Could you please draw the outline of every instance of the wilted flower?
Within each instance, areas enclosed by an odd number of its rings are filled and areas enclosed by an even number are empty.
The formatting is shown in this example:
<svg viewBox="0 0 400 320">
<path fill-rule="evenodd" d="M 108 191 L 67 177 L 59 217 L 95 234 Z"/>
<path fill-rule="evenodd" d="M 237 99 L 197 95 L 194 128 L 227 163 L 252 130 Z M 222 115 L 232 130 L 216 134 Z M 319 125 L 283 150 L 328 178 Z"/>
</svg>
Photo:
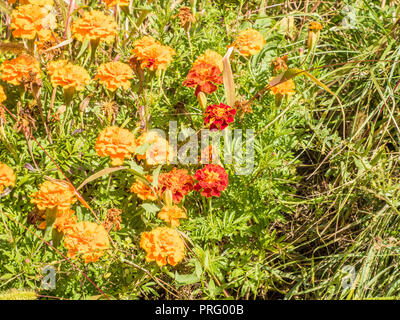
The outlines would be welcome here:
<svg viewBox="0 0 400 320">
<path fill-rule="evenodd" d="M 31 203 L 36 204 L 39 210 L 53 209 L 55 208 L 58 210 L 65 210 L 69 209 L 71 205 L 77 201 L 74 191 L 72 187 L 68 187 L 63 184 L 55 182 L 49 181 L 45 181 L 40 187 L 39 191 L 31 195 Z"/>
<path fill-rule="evenodd" d="M 183 219 L 187 218 L 187 216 L 184 210 L 179 207 L 175 205 L 171 206 L 165 205 L 158 214 L 158 218 L 169 224 L 173 228 L 181 225 L 179 219 Z"/>
<path fill-rule="evenodd" d="M 232 45 L 236 47 L 242 55 L 246 55 L 245 56 L 257 54 L 265 46 L 266 42 L 262 35 L 257 31 L 253 29 L 247 29 L 240 32 Z"/>
<path fill-rule="evenodd" d="M 236 110 L 230 106 L 221 103 L 218 105 L 212 105 L 208 106 L 204 115 L 204 125 L 210 124 L 210 130 L 224 130 L 230 123 L 234 122 L 234 118 L 236 114 Z"/>
<path fill-rule="evenodd" d="M 172 196 L 174 203 L 179 203 L 187 194 L 193 190 L 194 186 L 194 182 L 192 176 L 189 175 L 187 169 L 178 169 L 174 168 L 169 172 L 160 174 L 158 178 L 158 186 L 161 193 L 163 193 L 168 190 L 172 193 Z"/>
<path fill-rule="evenodd" d="M 313 49 L 316 45 L 318 41 L 320 34 L 320 30 L 324 29 L 323 28 L 322 24 L 312 21 L 309 26 L 309 31 L 308 35 L 307 44 L 309 50 Z"/>
<path fill-rule="evenodd" d="M 146 160 L 147 165 L 155 165 L 169 163 L 173 160 L 174 156 L 174 152 L 172 148 L 169 144 L 167 140 L 159 136 L 156 131 L 149 131 L 142 134 L 136 141 L 137 146 L 149 145 L 149 146 L 144 156 L 137 153 L 136 157 L 140 160 Z"/>
<path fill-rule="evenodd" d="M 115 91 L 118 87 L 126 90 L 130 88 L 131 84 L 129 80 L 133 78 L 133 72 L 129 65 L 118 61 L 114 61 L 116 62 L 111 62 L 105 63 L 99 66 L 95 79 L 98 79 L 101 84 L 105 85 L 106 88 L 111 91 Z"/>
<path fill-rule="evenodd" d="M 108 234 L 103 225 L 100 225 L 92 222 L 84 221 L 75 224 L 69 232 L 65 235 L 64 242 L 65 249 L 68 249 L 67 257 L 73 257 L 79 254 L 85 263 L 96 262 L 100 257 L 104 255 L 104 250 L 109 249 L 109 239 Z"/>
<path fill-rule="evenodd" d="M 136 194 L 140 199 L 144 201 L 148 200 L 153 201 L 157 200 L 157 196 L 148 185 L 138 178 L 133 184 L 130 189 L 131 192 Z M 146 176 L 147 181 L 151 184 L 153 180 L 153 176 L 149 175 Z"/>
<path fill-rule="evenodd" d="M 114 20 L 112 16 L 106 15 L 103 12 L 95 10 L 91 11 L 86 11 L 81 18 L 74 21 L 71 26 L 71 29 L 73 37 L 82 42 L 83 42 L 86 36 L 90 40 L 95 42 L 102 41 L 109 43 L 113 42 L 117 33 L 118 24 Z"/>
<path fill-rule="evenodd" d="M 53 29 L 56 27 L 56 23 L 55 16 L 49 12 L 46 8 L 36 5 L 30 4 L 26 4 L 18 7 L 12 11 L 11 18 L 11 24 L 10 24 L 12 31 L 14 37 L 28 39 L 33 40 L 39 32 L 45 29 Z"/>
<path fill-rule="evenodd" d="M 29 55 L 21 54 L 16 58 L 9 60 L 4 61 L 0 68 L 1 74 L 1 79 L 14 85 L 18 85 L 22 83 L 28 79 L 39 80 L 40 78 L 40 71 L 41 73 L 39 62 L 33 57 Z"/>
<path fill-rule="evenodd" d="M 221 195 L 221 191 L 223 191 L 227 188 L 228 184 L 228 176 L 224 168 L 219 165 L 213 164 L 207 164 L 204 168 L 199 170 L 195 173 L 194 177 L 198 182 L 194 188 L 197 191 L 201 191 L 201 195 L 208 198 L 214 196 L 218 197 Z"/>
<path fill-rule="evenodd" d="M 12 168 L 11 169 L 8 165 L 1 163 L 0 164 L 0 193 L 1 195 L 4 191 L 4 187 L 7 187 L 14 186 L 16 178 L 15 174 Z"/>
<path fill-rule="evenodd" d="M 192 67 L 188 74 L 186 79 L 183 83 L 183 85 L 192 88 L 196 88 L 195 95 L 197 96 L 199 92 L 203 92 L 207 94 L 211 94 L 217 90 L 217 84 L 221 84 L 223 82 L 223 78 L 224 77 L 220 76 L 221 72 L 219 68 L 213 65 L 205 63 L 200 63 Z"/>
<path fill-rule="evenodd" d="M 172 60 L 175 54 L 175 50 L 168 46 L 161 45 L 161 43 L 155 39 L 149 36 L 144 36 L 143 38 L 136 40 L 133 44 L 134 48 L 132 52 L 137 60 L 140 61 L 141 67 L 143 69 L 148 68 L 153 71 L 157 69 L 165 70 Z"/>
<path fill-rule="evenodd" d="M 279 73 L 281 71 L 286 71 L 288 68 L 287 64 L 288 58 L 288 56 L 286 55 L 282 57 L 278 57 L 271 62 L 271 67 L 272 65 L 275 74 Z"/>
<path fill-rule="evenodd" d="M 192 10 L 188 7 L 184 6 L 180 8 L 178 16 L 180 20 L 180 26 L 184 28 L 187 32 L 190 28 L 190 24 L 195 22 L 195 18 L 191 11 Z"/>
<path fill-rule="evenodd" d="M 142 233 L 140 243 L 140 247 L 144 249 L 147 252 L 146 259 L 147 262 L 156 261 L 158 266 L 163 266 L 167 265 L 167 263 L 173 266 L 177 265 L 184 258 L 185 254 L 185 246 L 183 241 L 180 237 L 178 231 L 174 229 L 166 227 L 158 227 L 150 232 L 146 232 Z"/>
<path fill-rule="evenodd" d="M 135 151 L 136 145 L 134 136 L 129 130 L 117 127 L 118 126 L 112 126 L 108 127 L 101 132 L 97 138 L 95 147 L 96 151 L 99 156 L 109 156 L 111 160 L 111 166 L 119 166 L 123 164 L 125 159 L 126 158 L 130 159 Z"/>
</svg>

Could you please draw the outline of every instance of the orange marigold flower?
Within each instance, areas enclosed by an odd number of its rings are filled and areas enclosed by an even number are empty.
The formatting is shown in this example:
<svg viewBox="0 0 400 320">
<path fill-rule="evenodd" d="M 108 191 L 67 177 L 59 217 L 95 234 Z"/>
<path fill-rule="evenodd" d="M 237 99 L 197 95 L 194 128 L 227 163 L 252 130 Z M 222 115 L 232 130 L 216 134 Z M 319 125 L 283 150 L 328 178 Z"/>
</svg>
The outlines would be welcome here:
<svg viewBox="0 0 400 320">
<path fill-rule="evenodd" d="M 242 55 L 246 55 L 245 56 L 257 54 L 265 46 L 266 42 L 262 35 L 256 30 L 252 29 L 247 29 L 240 32 L 232 45 L 236 47 Z"/>
<path fill-rule="evenodd" d="M 91 11 L 86 11 L 81 18 L 74 21 L 71 26 L 71 29 L 73 37 L 82 42 L 83 42 L 86 36 L 89 40 L 97 41 L 104 41 L 111 44 L 114 40 L 118 32 L 117 31 L 118 25 L 114 20 L 112 16 L 105 15 L 102 11 L 93 10 Z"/>
<path fill-rule="evenodd" d="M 55 45 L 59 42 L 61 42 L 57 35 L 51 30 L 49 29 L 43 29 L 38 32 L 38 38 L 36 42 L 35 41 L 38 51 L 40 52 L 49 48 Z"/>
<path fill-rule="evenodd" d="M 14 172 L 12 168 L 11 169 L 8 165 L 1 163 L 0 164 L 0 193 L 1 195 L 4 191 L 4 187 L 8 187 L 16 185 L 15 184 L 16 177 Z"/>
<path fill-rule="evenodd" d="M 193 62 L 193 66 L 195 66 L 199 64 L 204 63 L 212 65 L 216 67 L 222 72 L 223 70 L 223 58 L 220 54 L 215 51 L 208 49 L 206 51 Z"/>
<path fill-rule="evenodd" d="M 171 206 L 169 206 L 165 205 L 158 214 L 158 218 L 169 224 L 173 228 L 181 225 L 179 219 L 183 219 L 187 218 L 187 216 L 184 210 L 179 207 L 175 205 Z"/>
<path fill-rule="evenodd" d="M 207 164 L 204 168 L 199 170 L 195 173 L 194 178 L 199 181 L 194 188 L 197 191 L 201 191 L 201 195 L 208 198 L 214 196 L 218 197 L 221 195 L 221 191 L 223 191 L 227 188 L 228 184 L 228 176 L 224 168 L 219 165 L 215 164 Z"/>
<path fill-rule="evenodd" d="M 130 159 L 135 151 L 136 145 L 134 136 L 129 130 L 117 127 L 118 126 L 110 126 L 103 130 L 99 135 L 96 141 L 95 147 L 96 151 L 99 156 L 104 157 L 109 156 L 111 160 L 111 166 L 119 166 L 123 164 L 125 159 L 126 158 Z"/>
<path fill-rule="evenodd" d="M 1 73 L 1 79 L 14 85 L 18 85 L 25 80 L 34 78 L 33 80 L 40 80 L 40 72 L 41 72 L 39 63 L 33 56 L 22 54 L 17 57 L 11 60 L 4 61 L 0 69 Z"/>
<path fill-rule="evenodd" d="M 46 8 L 37 5 L 31 4 L 30 4 L 20 6 L 11 12 L 11 22 L 10 26 L 13 31 L 12 33 L 14 37 L 28 39 L 35 39 L 36 35 L 43 29 L 53 29 L 56 27 L 56 23 L 55 16 L 49 12 Z"/>
<path fill-rule="evenodd" d="M 60 183 L 49 181 L 45 181 L 40 187 L 39 191 L 31 195 L 31 203 L 36 204 L 39 210 L 43 210 L 56 208 L 59 210 L 65 210 L 69 209 L 71 205 L 77 201 L 74 190 L 70 187 L 65 186 Z"/>
<path fill-rule="evenodd" d="M 236 110 L 230 106 L 221 103 L 218 105 L 212 105 L 208 106 L 205 112 L 204 117 L 204 125 L 210 124 L 210 130 L 224 130 L 230 123 L 234 122 L 234 118 L 236 114 Z"/>
<path fill-rule="evenodd" d="M 172 148 L 169 144 L 167 140 L 159 136 L 156 131 L 150 131 L 142 134 L 136 141 L 137 146 L 142 146 L 148 144 L 149 146 L 145 154 L 145 155 L 136 154 L 138 160 L 146 160 L 147 165 L 155 165 L 169 163 L 173 160 L 174 156 L 174 152 Z"/>
<path fill-rule="evenodd" d="M 178 203 L 189 193 L 194 189 L 194 182 L 193 177 L 189 175 L 187 169 L 178 169 L 174 168 L 169 172 L 160 174 L 158 178 L 159 189 L 162 194 L 167 190 L 170 190 L 172 194 L 172 198 L 174 203 Z"/>
<path fill-rule="evenodd" d="M 105 0 L 105 2 L 108 7 L 112 7 L 116 5 L 119 5 L 121 7 L 125 6 L 129 6 L 129 0 Z"/>
<path fill-rule="evenodd" d="M 185 254 L 185 247 L 184 243 L 179 234 L 177 230 L 167 227 L 158 227 L 153 230 L 149 232 L 144 232 L 141 236 L 140 247 L 144 249 L 147 252 L 146 259 L 147 262 L 156 261 L 158 266 L 163 266 L 167 265 L 167 263 L 173 266 L 177 265 L 184 258 Z"/>
<path fill-rule="evenodd" d="M 5 93 L 4 89 L 0 84 L 0 103 L 1 103 L 7 100 L 7 97 Z"/>
<path fill-rule="evenodd" d="M 149 36 L 144 36 L 143 38 L 136 40 L 133 44 L 134 48 L 133 48 L 132 52 L 137 60 L 140 61 L 141 67 L 143 69 L 148 68 L 153 71 L 157 69 L 165 70 L 172 60 L 174 55 L 176 54 L 175 50 L 168 46 L 161 45 L 161 43 L 155 39 Z"/>
<path fill-rule="evenodd" d="M 51 77 L 51 82 L 54 87 L 59 86 L 63 87 L 64 90 L 73 89 L 78 91 L 83 90 L 86 85 L 90 83 L 90 77 L 87 71 L 83 67 L 75 65 L 65 60 L 50 61 L 47 67 L 49 73 Z"/>
<path fill-rule="evenodd" d="M 151 188 L 141 180 L 137 179 L 135 183 L 134 182 L 130 189 L 131 192 L 136 194 L 140 199 L 144 201 L 148 200 L 153 201 L 157 200 L 157 195 L 155 195 Z M 153 176 L 147 174 L 146 178 L 150 184 L 153 180 Z"/>
<path fill-rule="evenodd" d="M 309 26 L 309 30 L 316 32 L 321 30 L 323 29 L 323 25 L 317 22 L 311 21 L 313 22 L 310 22 Z"/>
<path fill-rule="evenodd" d="M 114 61 L 116 62 L 111 62 L 105 63 L 99 66 L 95 79 L 98 79 L 100 83 L 104 84 L 109 91 L 114 91 L 118 88 L 122 88 L 126 90 L 130 88 L 131 84 L 129 80 L 133 78 L 133 72 L 129 65 L 118 61 Z"/>
<path fill-rule="evenodd" d="M 103 225 L 94 223 L 93 222 L 83 221 L 84 222 L 79 222 L 73 225 L 72 229 L 65 234 L 64 245 L 68 250 L 67 257 L 73 257 L 80 254 L 85 263 L 96 262 L 100 257 L 104 255 L 104 250 L 109 249 L 109 236 Z"/>
<path fill-rule="evenodd" d="M 289 96 L 294 95 L 295 93 L 294 88 L 295 90 L 295 84 L 293 80 L 291 79 L 290 79 L 286 81 L 278 84 L 270 88 L 273 95 Z M 270 82 L 272 79 L 271 77 Z"/>
<path fill-rule="evenodd" d="M 57 210 L 56 217 L 53 227 L 54 228 L 61 233 L 66 234 L 72 231 L 73 227 L 77 222 L 77 218 L 74 211 L 73 210 L 68 208 L 68 209 L 61 210 Z M 40 229 L 45 229 L 46 227 L 46 221 L 44 221 L 37 227 Z M 44 219 L 46 219 L 46 212 L 43 216 Z"/>
<path fill-rule="evenodd" d="M 222 84 L 224 78 L 220 74 L 221 72 L 219 68 L 213 65 L 205 63 L 200 63 L 192 67 L 188 74 L 186 79 L 183 83 L 183 85 L 192 88 L 196 88 L 195 95 L 197 96 L 200 91 L 207 94 L 211 94 L 217 90 L 217 84 Z"/>
</svg>

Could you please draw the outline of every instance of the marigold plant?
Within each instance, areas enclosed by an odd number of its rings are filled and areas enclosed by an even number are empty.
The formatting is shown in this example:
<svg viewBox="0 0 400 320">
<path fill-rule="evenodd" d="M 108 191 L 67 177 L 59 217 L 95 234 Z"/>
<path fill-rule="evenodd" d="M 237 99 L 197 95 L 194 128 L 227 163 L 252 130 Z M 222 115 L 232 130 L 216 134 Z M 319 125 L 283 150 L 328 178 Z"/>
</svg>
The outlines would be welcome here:
<svg viewBox="0 0 400 320">
<path fill-rule="evenodd" d="M 153 201 L 157 200 L 157 195 L 150 187 L 150 186 L 145 183 L 141 180 L 140 179 L 136 179 L 136 180 L 133 184 L 130 189 L 131 192 L 136 194 L 140 199 L 144 201 L 148 200 Z M 153 176 L 147 174 L 146 178 L 149 183 L 152 183 L 153 179 Z"/>
<path fill-rule="evenodd" d="M 230 123 L 234 122 L 234 118 L 236 114 L 236 110 L 230 106 L 221 103 L 218 105 L 212 105 L 208 106 L 204 115 L 204 125 L 210 125 L 210 130 L 224 130 Z"/>
<path fill-rule="evenodd" d="M 13 36 L 18 38 L 22 38 L 31 40 L 35 39 L 37 34 L 44 29 L 54 29 L 56 26 L 56 21 L 54 16 L 45 8 L 37 5 L 31 4 L 27 4 L 18 7 L 12 11 L 11 18 L 11 22 L 10 26 L 13 31 Z"/>
<path fill-rule="evenodd" d="M 157 69 L 165 70 L 172 60 L 175 54 L 175 50 L 168 46 L 161 45 L 161 43 L 152 37 L 148 36 L 144 36 L 143 38 L 136 40 L 133 44 L 134 48 L 133 48 L 132 52 L 134 56 L 140 62 L 142 70 L 143 69 L 147 68 L 153 71 Z"/>
<path fill-rule="evenodd" d="M 214 65 L 209 64 L 205 63 L 200 63 L 192 67 L 187 76 L 185 82 L 184 80 L 183 85 L 192 88 L 196 88 L 195 95 L 197 96 L 200 91 L 206 94 L 211 94 L 217 90 L 217 84 L 222 84 L 224 78 L 220 75 L 222 71 Z"/>
<path fill-rule="evenodd" d="M 140 160 L 145 160 L 147 164 L 151 166 L 161 164 L 169 163 L 173 160 L 174 156 L 174 152 L 172 148 L 169 144 L 167 140 L 159 136 L 156 131 L 150 131 L 144 133 L 139 137 L 137 138 L 136 142 L 137 146 L 142 146 L 146 144 L 149 145 L 145 155 L 137 154 L 136 157 Z"/>
<path fill-rule="evenodd" d="M 288 80 L 271 87 L 271 93 L 276 96 L 277 95 L 290 97 L 290 96 L 295 94 L 295 84 L 293 80 L 291 79 Z"/>
<path fill-rule="evenodd" d="M 72 187 L 69 187 L 62 183 L 58 182 L 49 181 L 45 181 L 40 187 L 39 191 L 31 195 L 31 203 L 36 204 L 39 210 L 53 209 L 55 208 L 59 210 L 65 210 L 69 209 L 71 205 L 75 203 L 77 200 L 75 196 L 75 193 Z"/>
<path fill-rule="evenodd" d="M 158 218 L 169 224 L 172 228 L 180 226 L 180 223 L 179 219 L 186 219 L 187 217 L 186 212 L 181 208 L 175 205 L 171 206 L 165 205 L 158 214 Z"/>
<path fill-rule="evenodd" d="M 99 65 L 95 79 L 98 79 L 100 83 L 104 85 L 107 89 L 114 92 L 117 88 L 121 88 L 125 90 L 129 89 L 131 85 L 130 81 L 133 77 L 133 72 L 129 65 L 118 61 L 110 62 Z"/>
<path fill-rule="evenodd" d="M 41 71 L 39 63 L 33 56 L 22 54 L 17 57 L 11 60 L 4 61 L 0 68 L 2 80 L 14 85 L 18 85 L 25 81 L 30 80 L 34 81 L 40 79 Z"/>
<path fill-rule="evenodd" d="M 103 225 L 85 221 L 76 223 L 72 227 L 72 229 L 65 234 L 64 243 L 65 248 L 68 249 L 67 257 L 74 257 L 79 254 L 85 263 L 89 263 L 98 261 L 98 259 L 104 255 L 104 251 L 109 248 L 109 236 Z"/>
<path fill-rule="evenodd" d="M 135 151 L 136 145 L 134 136 L 129 130 L 117 127 L 118 126 L 110 126 L 103 130 L 99 135 L 96 141 L 95 148 L 98 155 L 102 157 L 110 157 L 112 166 L 119 166 L 123 164 L 125 159 L 130 159 Z"/>
<path fill-rule="evenodd" d="M 264 46 L 266 42 L 264 38 L 257 30 L 251 29 L 247 29 L 242 31 L 241 31 L 235 39 L 234 43 L 232 45 L 236 47 L 242 55 L 246 56 L 258 54 Z"/>
<path fill-rule="evenodd" d="M 90 40 L 111 43 L 113 42 L 117 33 L 118 26 L 113 17 L 105 14 L 103 12 L 96 10 L 86 11 L 82 16 L 82 17 L 74 21 L 71 26 L 71 29 L 73 37 L 82 42 L 83 42 L 86 37 Z"/>
<path fill-rule="evenodd" d="M 201 190 L 201 195 L 209 198 L 214 196 L 219 197 L 222 191 L 226 189 L 228 185 L 228 175 L 223 167 L 219 165 L 215 164 L 207 164 L 204 168 L 199 170 L 195 173 L 194 177 L 198 182 L 194 187 L 195 190 L 200 192 Z"/>
<path fill-rule="evenodd" d="M 4 187 L 10 187 L 15 185 L 16 176 L 15 175 L 14 170 L 7 165 L 3 163 L 0 163 L 0 193 L 1 195 L 4 191 Z"/>
<path fill-rule="evenodd" d="M 185 255 L 185 247 L 184 243 L 179 234 L 177 230 L 167 227 L 157 227 L 151 231 L 142 233 L 140 243 L 140 247 L 144 249 L 147 252 L 146 259 L 147 262 L 155 261 L 158 266 L 164 266 L 168 264 L 173 266 L 177 265 L 181 261 L 182 261 Z"/>
<path fill-rule="evenodd" d="M 213 50 L 207 49 L 206 51 L 193 62 L 193 66 L 199 65 L 199 64 L 203 63 L 215 66 L 216 67 L 222 72 L 223 70 L 223 57 L 217 52 Z"/>
<path fill-rule="evenodd" d="M 90 77 L 87 71 L 83 67 L 75 65 L 65 60 L 59 60 L 57 61 L 53 61 L 48 64 L 48 72 L 51 77 L 51 82 L 54 87 L 61 86 L 64 90 L 68 90 L 72 89 L 78 91 L 83 90 L 90 81 Z"/>
<path fill-rule="evenodd" d="M 194 181 L 192 176 L 187 173 L 189 172 L 185 169 L 178 169 L 174 168 L 169 172 L 160 174 L 158 178 L 158 186 L 161 193 L 163 193 L 167 190 L 171 191 L 174 203 L 178 203 L 189 193 L 194 189 Z"/>
</svg>

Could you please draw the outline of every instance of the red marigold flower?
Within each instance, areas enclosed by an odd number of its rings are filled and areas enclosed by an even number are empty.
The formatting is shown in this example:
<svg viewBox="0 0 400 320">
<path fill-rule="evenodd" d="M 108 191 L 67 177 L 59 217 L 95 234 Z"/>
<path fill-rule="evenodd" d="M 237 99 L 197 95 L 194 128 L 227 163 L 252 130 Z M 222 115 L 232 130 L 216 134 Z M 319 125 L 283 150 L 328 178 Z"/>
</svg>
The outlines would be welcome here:
<svg viewBox="0 0 400 320">
<path fill-rule="evenodd" d="M 186 79 L 182 84 L 187 87 L 196 88 L 195 93 L 196 97 L 199 92 L 203 92 L 207 94 L 211 94 L 217 90 L 217 84 L 222 84 L 224 78 L 220 75 L 222 71 L 214 65 L 209 64 L 205 63 L 200 63 L 193 66 L 189 72 Z"/>
<path fill-rule="evenodd" d="M 199 170 L 195 173 L 194 178 L 199 182 L 193 187 L 197 191 L 201 191 L 201 195 L 209 198 L 213 196 L 219 197 L 221 195 L 221 191 L 223 191 L 227 188 L 228 184 L 228 175 L 223 167 L 219 165 L 213 164 L 207 164 L 204 168 Z"/>
<path fill-rule="evenodd" d="M 232 108 L 231 106 L 221 103 L 218 105 L 212 105 L 208 106 L 205 112 L 204 117 L 204 125 L 210 124 L 210 130 L 224 130 L 230 123 L 234 122 L 234 118 L 236 114 L 236 109 Z"/>
<path fill-rule="evenodd" d="M 194 182 L 192 176 L 189 175 L 187 169 L 179 169 L 173 168 L 172 172 L 164 173 L 160 174 L 158 179 L 159 189 L 163 194 L 166 190 L 170 190 L 172 194 L 172 198 L 175 203 L 179 203 L 187 194 L 193 190 L 194 186 Z"/>
</svg>

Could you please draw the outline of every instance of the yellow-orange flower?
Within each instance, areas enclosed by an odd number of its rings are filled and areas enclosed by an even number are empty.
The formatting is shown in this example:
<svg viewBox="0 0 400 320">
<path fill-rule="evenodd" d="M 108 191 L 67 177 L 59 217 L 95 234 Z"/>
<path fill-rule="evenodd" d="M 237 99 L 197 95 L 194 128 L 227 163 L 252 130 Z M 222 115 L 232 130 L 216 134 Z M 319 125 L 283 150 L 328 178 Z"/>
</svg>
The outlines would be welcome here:
<svg viewBox="0 0 400 320">
<path fill-rule="evenodd" d="M 181 225 L 179 219 L 183 219 L 187 218 L 187 216 L 184 210 L 179 207 L 175 205 L 171 206 L 170 206 L 165 205 L 158 214 L 159 219 L 160 219 L 169 224 L 173 228 Z"/>
<path fill-rule="evenodd" d="M 129 0 L 105 0 L 105 2 L 108 7 L 112 7 L 116 5 L 119 5 L 120 7 L 125 6 L 129 6 Z"/>
<path fill-rule="evenodd" d="M 183 241 L 180 237 L 178 231 L 174 229 L 166 227 L 159 227 L 149 232 L 144 232 L 141 236 L 140 247 L 144 249 L 147 252 L 146 259 L 147 262 L 156 261 L 158 266 L 165 266 L 167 263 L 173 266 L 177 265 L 181 261 L 182 261 L 185 255 L 185 246 Z"/>
<path fill-rule="evenodd" d="M 153 201 L 157 200 L 157 195 L 153 193 L 152 189 L 146 184 L 142 181 L 138 179 L 133 184 L 130 189 L 131 192 L 136 194 L 140 199 L 144 201 L 147 200 Z M 146 178 L 150 184 L 151 182 L 152 184 L 153 179 L 152 175 L 147 175 Z"/>
<path fill-rule="evenodd" d="M 295 94 L 295 84 L 293 80 L 291 79 L 288 80 L 272 87 L 271 86 L 271 90 L 272 94 L 277 95 L 286 96 L 290 96 Z M 269 79 L 272 80 L 272 79 L 273 78 Z"/>
<path fill-rule="evenodd" d="M 69 209 L 57 210 L 56 217 L 56 219 L 53 226 L 57 231 L 61 233 L 66 234 L 72 231 L 73 227 L 77 222 L 77 218 L 74 211 L 73 210 L 68 208 Z M 45 229 L 46 227 L 46 221 L 44 221 L 37 227 L 40 229 Z M 46 219 L 46 212 L 43 216 L 44 219 Z"/>
<path fill-rule="evenodd" d="M 97 41 L 104 41 L 110 43 L 114 41 L 117 31 L 118 25 L 111 16 L 107 15 L 100 11 L 94 10 L 90 11 L 86 11 L 81 18 L 74 21 L 71 26 L 71 29 L 73 37 L 82 42 L 83 42 L 86 36 L 89 40 Z"/>
<path fill-rule="evenodd" d="M 85 263 L 96 262 L 100 257 L 104 255 L 104 250 L 109 249 L 109 239 L 108 234 L 103 225 L 94 223 L 92 222 L 85 221 L 77 223 L 72 226 L 72 229 L 65 234 L 64 245 L 68 250 L 67 257 L 73 257 L 79 254 Z"/>
<path fill-rule="evenodd" d="M 146 144 L 150 145 L 145 154 L 146 155 L 136 155 L 139 160 L 146 160 L 147 165 L 155 165 L 169 163 L 173 160 L 174 156 L 174 152 L 172 148 L 169 144 L 167 140 L 159 136 L 156 131 L 150 131 L 142 134 L 136 141 L 137 146 L 142 146 Z"/>
<path fill-rule="evenodd" d="M 49 73 L 51 77 L 51 82 L 54 87 L 59 86 L 63 87 L 65 90 L 72 88 L 78 91 L 83 90 L 86 85 L 90 82 L 90 77 L 87 71 L 83 67 L 74 65 L 66 60 L 50 61 L 47 67 Z"/>
<path fill-rule="evenodd" d="M 323 29 L 323 28 L 322 24 L 321 24 L 317 22 L 312 21 L 311 23 L 310 21 L 309 30 L 311 30 L 316 32 L 318 31 Z"/>
<path fill-rule="evenodd" d="M 4 89 L 0 84 L 0 103 L 1 103 L 7 100 L 7 97 L 5 93 Z"/>
<path fill-rule="evenodd" d="M 206 51 L 193 62 L 193 66 L 200 65 L 198 64 L 205 63 L 217 67 L 222 73 L 223 69 L 223 58 L 220 54 L 215 51 L 208 49 Z"/>
<path fill-rule="evenodd" d="M 148 68 L 153 71 L 157 69 L 165 70 L 172 60 L 175 54 L 175 50 L 168 46 L 161 45 L 161 43 L 149 36 L 144 36 L 143 38 L 139 39 L 134 42 L 134 48 L 132 52 L 137 60 L 140 61 L 142 69 Z"/>
<path fill-rule="evenodd" d="M 133 78 L 133 72 L 129 65 L 118 61 L 114 61 L 116 62 L 111 62 L 105 63 L 99 66 L 95 79 L 98 79 L 101 84 L 105 85 L 108 90 L 114 91 L 118 88 L 122 88 L 126 90 L 130 88 L 131 84 L 129 80 Z"/>
<path fill-rule="evenodd" d="M 3 193 L 4 189 L 4 187 L 14 186 L 16 178 L 15 174 L 12 168 L 11 169 L 8 165 L 1 163 L 0 164 L 0 194 Z"/>
<path fill-rule="evenodd" d="M 55 16 L 49 12 L 46 8 L 36 5 L 30 4 L 19 6 L 19 7 L 12 11 L 11 16 L 11 23 L 10 25 L 13 30 L 13 36 L 19 38 L 30 39 L 30 40 L 34 39 L 39 32 L 44 29 L 53 29 L 56 27 L 56 23 Z"/>
<path fill-rule="evenodd" d="M 134 136 L 129 130 L 117 127 L 118 126 L 110 126 L 103 130 L 99 135 L 96 141 L 95 149 L 98 155 L 103 157 L 108 156 L 110 157 L 112 166 L 121 166 L 124 162 L 125 158 L 131 158 L 133 153 L 135 152 L 136 145 Z"/>
<path fill-rule="evenodd" d="M 40 72 L 41 72 L 39 63 L 36 59 L 29 55 L 21 54 L 16 58 L 9 60 L 4 61 L 0 69 L 1 73 L 1 79 L 14 85 L 18 85 L 25 80 L 31 79 L 36 80 L 40 79 Z"/>
<path fill-rule="evenodd" d="M 31 195 L 31 203 L 36 204 L 39 210 L 53 209 L 55 208 L 59 210 L 65 210 L 69 209 L 71 205 L 77 201 L 74 191 L 71 187 L 66 186 L 61 183 L 50 181 L 45 181 L 40 187 L 39 191 Z"/>
<path fill-rule="evenodd" d="M 247 56 L 257 54 L 265 46 L 266 42 L 262 35 L 256 30 L 252 29 L 247 29 L 240 32 L 236 38 L 233 44 L 239 51 L 243 55 Z"/>
<path fill-rule="evenodd" d="M 51 47 L 54 46 L 59 42 L 61 42 L 57 35 L 51 30 L 49 29 L 43 29 L 38 32 L 38 38 L 36 42 L 37 49 L 40 53 L 41 52 Z"/>
</svg>

